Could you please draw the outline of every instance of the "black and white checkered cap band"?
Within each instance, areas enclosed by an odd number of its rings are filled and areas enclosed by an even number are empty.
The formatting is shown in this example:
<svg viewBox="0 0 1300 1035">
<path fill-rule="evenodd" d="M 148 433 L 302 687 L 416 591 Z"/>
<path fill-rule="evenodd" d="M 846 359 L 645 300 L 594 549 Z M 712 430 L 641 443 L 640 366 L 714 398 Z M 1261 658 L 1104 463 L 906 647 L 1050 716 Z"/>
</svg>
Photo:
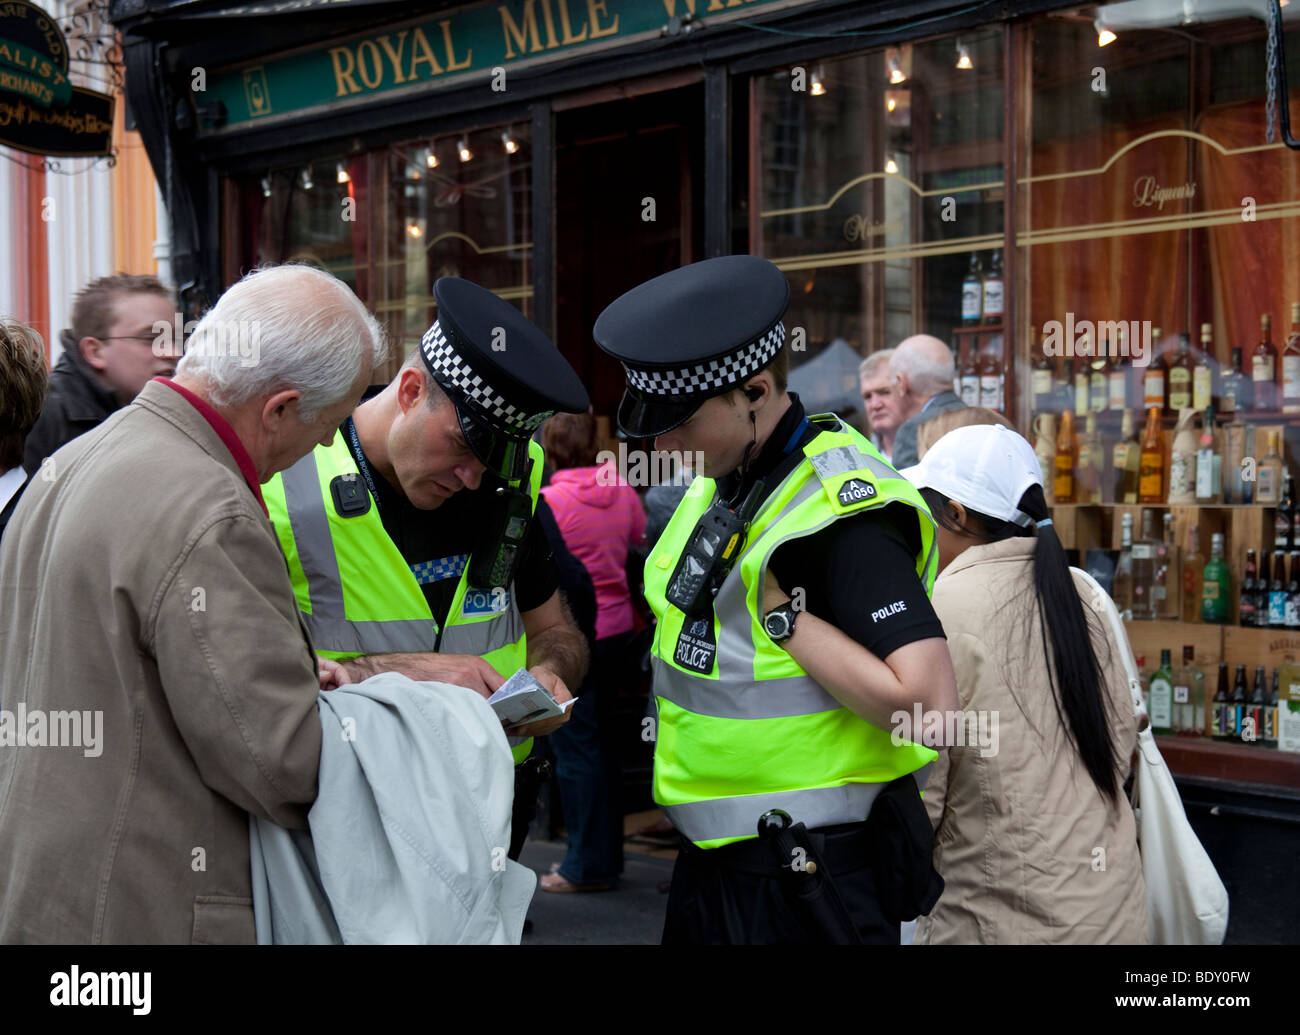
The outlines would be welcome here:
<svg viewBox="0 0 1300 1035">
<path fill-rule="evenodd" d="M 444 380 L 463 393 L 464 397 L 505 431 L 517 437 L 528 438 L 554 411 L 550 410 L 535 414 L 528 414 L 509 402 L 469 366 L 450 343 L 436 319 L 421 340 L 421 348 L 427 363 L 440 382 Z"/>
<path fill-rule="evenodd" d="M 778 322 L 760 338 L 744 346 L 735 352 L 688 368 L 672 370 L 649 370 L 631 367 L 624 363 L 629 385 L 643 393 L 652 395 L 715 394 L 722 389 L 740 382 L 766 365 L 782 346 L 786 333 L 783 323 Z"/>
</svg>

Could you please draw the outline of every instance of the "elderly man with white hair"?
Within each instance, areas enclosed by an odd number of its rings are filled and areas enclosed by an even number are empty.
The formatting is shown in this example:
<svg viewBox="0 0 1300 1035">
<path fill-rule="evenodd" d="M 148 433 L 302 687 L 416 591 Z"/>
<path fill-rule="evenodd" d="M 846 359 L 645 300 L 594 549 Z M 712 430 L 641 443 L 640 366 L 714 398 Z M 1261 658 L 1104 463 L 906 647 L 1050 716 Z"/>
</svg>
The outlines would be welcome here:
<svg viewBox="0 0 1300 1035">
<path fill-rule="evenodd" d="M 197 325 L 173 380 L 158 377 L 104 423 L 55 452 L 34 477 L 0 545 L 0 707 L 0 942 L 110 943 L 253 943 L 248 813 L 300 830 L 316 795 L 321 739 L 317 691 L 340 682 L 337 665 L 317 661 L 303 626 L 274 527 L 268 519 L 260 486 L 320 443 L 328 444 L 387 354 L 383 331 L 347 286 L 319 269 L 290 265 L 255 272 L 228 290 Z"/>
<path fill-rule="evenodd" d="M 890 370 L 904 420 L 896 432 L 891 462 L 899 470 L 918 463 L 917 430 L 920 425 L 946 411 L 963 408 L 964 404 L 952 390 L 955 372 L 952 350 L 941 339 L 922 334 L 906 338 L 896 347 L 890 362 Z"/>
<path fill-rule="evenodd" d="M 868 355 L 859 366 L 860 393 L 864 402 L 870 437 L 887 461 L 891 460 L 897 431 L 903 420 L 903 416 L 889 367 L 894 349 L 883 349 Z"/>
</svg>

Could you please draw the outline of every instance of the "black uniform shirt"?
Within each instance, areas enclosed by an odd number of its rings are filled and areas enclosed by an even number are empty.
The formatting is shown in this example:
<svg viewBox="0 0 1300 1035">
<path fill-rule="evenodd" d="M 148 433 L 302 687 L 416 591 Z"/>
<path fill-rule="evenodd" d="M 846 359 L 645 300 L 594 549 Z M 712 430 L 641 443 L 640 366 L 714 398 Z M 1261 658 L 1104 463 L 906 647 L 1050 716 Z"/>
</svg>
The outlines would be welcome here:
<svg viewBox="0 0 1300 1035">
<path fill-rule="evenodd" d="M 409 566 L 472 553 L 482 528 L 490 526 L 488 516 L 494 499 L 489 489 L 462 489 L 433 510 L 421 510 L 412 505 L 370 465 L 369 470 L 377 491 L 379 511 L 383 527 Z M 544 604 L 557 589 L 558 577 L 552 553 L 535 519 L 530 524 L 515 571 L 513 589 L 518 608 L 522 614 Z M 459 581 L 459 577 L 448 577 L 420 586 L 440 629 L 444 626 Z M 355 460 L 356 450 L 345 430 L 341 431 Z"/>
<path fill-rule="evenodd" d="M 820 531 L 782 544 L 773 554 L 769 565 L 782 590 L 793 598 L 801 588 L 805 610 L 832 624 L 882 660 L 905 644 L 945 634 L 914 566 L 921 544 L 917 513 L 906 504 L 896 503 L 841 518 Z M 768 476 L 765 495 L 776 489 L 783 476 L 777 469 L 787 458 L 784 448 L 806 414 L 796 393 L 790 393 L 791 405 L 744 476 L 738 502 L 758 478 Z M 723 499 L 735 493 L 740 480 L 735 472 L 718 483 Z M 811 424 L 801 437 L 801 445 L 815 437 L 816 427 Z"/>
</svg>

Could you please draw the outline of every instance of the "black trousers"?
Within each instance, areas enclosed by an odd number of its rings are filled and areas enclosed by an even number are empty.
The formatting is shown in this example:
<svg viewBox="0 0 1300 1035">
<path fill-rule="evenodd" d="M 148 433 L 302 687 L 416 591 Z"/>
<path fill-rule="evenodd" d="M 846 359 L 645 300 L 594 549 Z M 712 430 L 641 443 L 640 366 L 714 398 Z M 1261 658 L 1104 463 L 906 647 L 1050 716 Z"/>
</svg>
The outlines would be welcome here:
<svg viewBox="0 0 1300 1035">
<path fill-rule="evenodd" d="M 822 944 L 823 938 L 789 898 L 779 876 L 736 867 L 732 846 L 702 851 L 689 844 L 679 853 L 672 877 L 662 941 L 665 945 L 696 944 Z M 862 824 L 811 831 L 814 836 L 830 840 L 841 847 L 833 873 L 835 886 L 864 944 L 899 944 L 899 924 L 889 922 L 881 912 L 870 862 L 865 849 L 846 862 L 843 858 L 843 842 L 863 845 Z"/>
</svg>

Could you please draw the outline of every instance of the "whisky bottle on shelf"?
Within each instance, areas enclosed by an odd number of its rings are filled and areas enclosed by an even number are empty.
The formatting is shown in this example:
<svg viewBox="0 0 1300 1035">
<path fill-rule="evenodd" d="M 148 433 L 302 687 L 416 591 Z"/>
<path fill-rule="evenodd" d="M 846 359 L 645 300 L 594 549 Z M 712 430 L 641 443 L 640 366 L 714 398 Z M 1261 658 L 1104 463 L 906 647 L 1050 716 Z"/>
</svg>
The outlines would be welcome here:
<svg viewBox="0 0 1300 1035">
<path fill-rule="evenodd" d="M 1162 648 L 1160 666 L 1153 675 L 1149 685 L 1149 715 L 1152 732 L 1156 734 L 1168 734 L 1172 732 L 1173 683 L 1171 667 L 1171 651 L 1167 648 Z"/>
<path fill-rule="evenodd" d="M 1031 325 L 1028 331 L 1027 340 L 1031 343 L 1032 367 L 1031 379 L 1034 413 L 1042 413 L 1052 410 L 1054 385 L 1054 373 L 1051 361 L 1043 352 L 1040 336 Z"/>
<path fill-rule="evenodd" d="M 1167 511 L 1163 516 L 1163 535 L 1155 550 L 1155 579 L 1152 601 L 1155 619 L 1163 620 L 1178 620 L 1181 607 L 1179 595 L 1182 585 L 1179 550 L 1174 540 L 1173 515 Z"/>
<path fill-rule="evenodd" d="M 1122 326 L 1118 331 L 1116 355 L 1110 367 L 1108 409 L 1122 413 L 1130 404 L 1132 373 L 1133 368 L 1124 345 L 1124 332 Z"/>
<path fill-rule="evenodd" d="M 1242 733 L 1242 723 L 1247 700 L 1247 692 L 1245 668 L 1245 664 L 1238 664 L 1226 725 L 1226 736 L 1236 739 Z"/>
<path fill-rule="evenodd" d="M 1080 438 L 1075 471 L 1075 502 L 1082 504 L 1098 504 L 1102 502 L 1101 484 L 1103 460 L 1101 442 L 1097 428 L 1097 415 L 1090 412 L 1085 416 L 1085 430 Z"/>
<path fill-rule="evenodd" d="M 1104 337 L 1101 341 L 1099 355 L 1094 357 L 1090 365 L 1090 384 L 1089 407 L 1090 411 L 1095 413 L 1104 412 L 1109 406 L 1109 384 L 1111 368 L 1106 351 L 1108 347 Z"/>
<path fill-rule="evenodd" d="M 1058 413 L 1073 407 L 1074 399 L 1073 385 L 1074 361 L 1073 357 L 1069 357 L 1058 372 L 1054 375 L 1053 386 L 1054 401 L 1051 408 Z"/>
<path fill-rule="evenodd" d="M 1213 403 L 1213 369 L 1214 359 L 1211 324 L 1205 322 L 1201 326 L 1200 337 L 1201 345 L 1193 371 L 1192 407 L 1202 412 Z"/>
<path fill-rule="evenodd" d="M 1154 511 L 1144 509 L 1142 513 L 1141 536 L 1133 542 L 1133 618 L 1141 620 L 1151 620 L 1157 617 L 1155 597 L 1157 562 L 1157 550 L 1161 541 L 1154 536 Z"/>
<path fill-rule="evenodd" d="M 1207 734 L 1216 739 L 1226 739 L 1228 711 L 1230 707 L 1230 700 L 1228 692 L 1228 681 L 1227 662 L 1220 661 L 1218 666 L 1217 689 L 1209 709 Z"/>
<path fill-rule="evenodd" d="M 1205 561 L 1199 550 L 1198 526 L 1191 526 L 1189 530 L 1187 554 L 1183 558 L 1182 570 L 1183 578 L 1182 607 L 1182 620 L 1187 623 L 1195 623 L 1200 621 L 1200 609 L 1202 588 L 1201 579 Z"/>
<path fill-rule="evenodd" d="M 978 360 L 979 386 L 979 406 L 1000 412 L 1003 406 L 1002 378 L 1003 380 L 1002 366 L 998 351 L 991 342 L 982 352 Z"/>
<path fill-rule="evenodd" d="M 1207 406 L 1204 411 L 1202 429 L 1198 441 L 1195 465 L 1195 496 L 1197 504 L 1216 504 L 1222 502 L 1222 450 L 1221 437 L 1216 429 L 1213 406 Z"/>
<path fill-rule="evenodd" d="M 1277 748 L 1277 715 L 1279 696 L 1279 670 L 1276 666 L 1273 670 L 1271 689 L 1263 707 L 1261 740 L 1261 744 L 1266 747 Z"/>
<path fill-rule="evenodd" d="M 1090 360 L 1085 357 L 1076 357 L 1074 373 L 1074 409 L 1080 420 L 1090 410 Z"/>
<path fill-rule="evenodd" d="M 1254 395 L 1254 410 L 1258 412 L 1273 412 L 1278 409 L 1276 368 L 1277 364 L 1277 351 L 1270 338 L 1271 318 L 1267 313 L 1260 317 L 1261 336 L 1252 353 L 1252 384 Z"/>
<path fill-rule="evenodd" d="M 1003 274 L 1000 250 L 994 250 L 989 271 L 984 277 L 982 283 L 982 322 L 986 325 L 994 325 L 1001 324 L 1003 320 Z"/>
<path fill-rule="evenodd" d="M 1255 627 L 1258 623 L 1256 590 L 1257 591 L 1258 574 L 1254 549 L 1248 549 L 1245 571 L 1243 578 L 1238 609 L 1239 619 L 1239 624 L 1244 627 Z"/>
<path fill-rule="evenodd" d="M 1190 342 L 1187 334 L 1180 334 L 1177 349 L 1169 361 L 1168 374 L 1168 407 L 1175 415 L 1192 406 L 1192 366 L 1190 354 Z"/>
<path fill-rule="evenodd" d="M 1276 512 L 1274 524 L 1274 549 L 1290 552 L 1295 545 L 1294 534 L 1296 516 L 1293 483 L 1289 470 L 1284 470 L 1282 496 Z"/>
<path fill-rule="evenodd" d="M 1287 587 L 1287 595 L 1285 609 L 1285 628 L 1292 630 L 1300 629 L 1300 567 L 1300 552 L 1291 552 L 1290 557 L 1290 572 Z"/>
<path fill-rule="evenodd" d="M 1272 429 L 1267 436 L 1267 450 L 1263 458 L 1259 460 L 1257 465 L 1254 498 L 1256 504 L 1264 506 L 1277 506 L 1281 501 L 1283 464 L 1279 449 L 1278 432 Z"/>
<path fill-rule="evenodd" d="M 1138 500 L 1138 488 L 1141 454 L 1141 444 L 1134 430 L 1134 416 L 1131 410 L 1125 409 L 1121 421 L 1120 439 L 1114 447 L 1112 458 L 1112 479 L 1114 490 L 1114 502 L 1122 504 L 1136 504 Z"/>
<path fill-rule="evenodd" d="M 978 254 L 973 252 L 971 256 L 968 271 L 962 285 L 961 317 L 964 327 L 976 326 L 981 322 L 983 303 L 982 274 Z"/>
<path fill-rule="evenodd" d="M 964 405 L 973 407 L 979 405 L 980 374 L 979 369 L 979 358 L 974 340 L 970 340 L 967 346 L 967 352 L 960 369 L 960 396 Z"/>
<path fill-rule="evenodd" d="M 1204 727 L 1204 676 L 1194 663 L 1194 646 L 1184 645 L 1183 650 L 1182 665 L 1174 672 L 1172 704 L 1172 728 L 1174 733 L 1186 736 L 1200 735 Z M 1200 716 L 1199 724 L 1197 720 L 1198 711 Z"/>
<path fill-rule="evenodd" d="M 1212 533 L 1211 556 L 1203 571 L 1201 616 L 1203 622 L 1213 624 L 1224 624 L 1228 621 L 1229 607 L 1232 596 L 1231 579 L 1229 570 L 1224 560 L 1223 533 Z"/>
<path fill-rule="evenodd" d="M 1153 504 L 1164 503 L 1165 487 L 1164 483 L 1166 450 L 1161 424 L 1160 410 L 1153 406 L 1148 413 L 1141 444 L 1139 483 L 1139 502 Z"/>
<path fill-rule="evenodd" d="M 1282 410 L 1286 413 L 1300 413 L 1300 301 L 1291 306 L 1291 328 L 1283 349 L 1281 362 L 1282 368 Z"/>
<path fill-rule="evenodd" d="M 1078 457 L 1078 445 L 1074 431 L 1074 413 L 1067 409 L 1063 413 L 1057 436 L 1053 484 L 1053 501 L 1058 504 L 1067 504 L 1076 502 L 1075 470 Z"/>
<path fill-rule="evenodd" d="M 1160 329 L 1154 329 L 1150 361 L 1144 373 L 1143 381 L 1144 409 L 1148 411 L 1155 406 L 1162 414 L 1166 406 L 1165 375 L 1165 364 L 1160 352 Z"/>
<path fill-rule="evenodd" d="M 1268 694 L 1266 682 L 1265 666 L 1259 665 L 1255 668 L 1254 683 L 1250 696 L 1242 705 L 1238 729 L 1238 735 L 1245 744 L 1259 745 L 1262 737 L 1263 712 Z"/>
<path fill-rule="evenodd" d="M 1286 627 L 1286 583 L 1285 556 L 1281 551 L 1274 552 L 1272 579 L 1269 584 L 1267 625 L 1271 628 L 1281 629 Z"/>
<path fill-rule="evenodd" d="M 1242 364 L 1243 351 L 1239 346 L 1231 349 L 1231 367 L 1222 377 L 1221 408 L 1228 420 L 1234 416 L 1250 412 L 1253 408 L 1252 391 L 1252 381 L 1243 373 Z"/>
<path fill-rule="evenodd" d="M 1121 547 L 1112 584 L 1114 601 L 1121 618 L 1125 620 L 1134 619 L 1133 608 L 1133 515 L 1127 511 L 1121 515 Z"/>
</svg>

